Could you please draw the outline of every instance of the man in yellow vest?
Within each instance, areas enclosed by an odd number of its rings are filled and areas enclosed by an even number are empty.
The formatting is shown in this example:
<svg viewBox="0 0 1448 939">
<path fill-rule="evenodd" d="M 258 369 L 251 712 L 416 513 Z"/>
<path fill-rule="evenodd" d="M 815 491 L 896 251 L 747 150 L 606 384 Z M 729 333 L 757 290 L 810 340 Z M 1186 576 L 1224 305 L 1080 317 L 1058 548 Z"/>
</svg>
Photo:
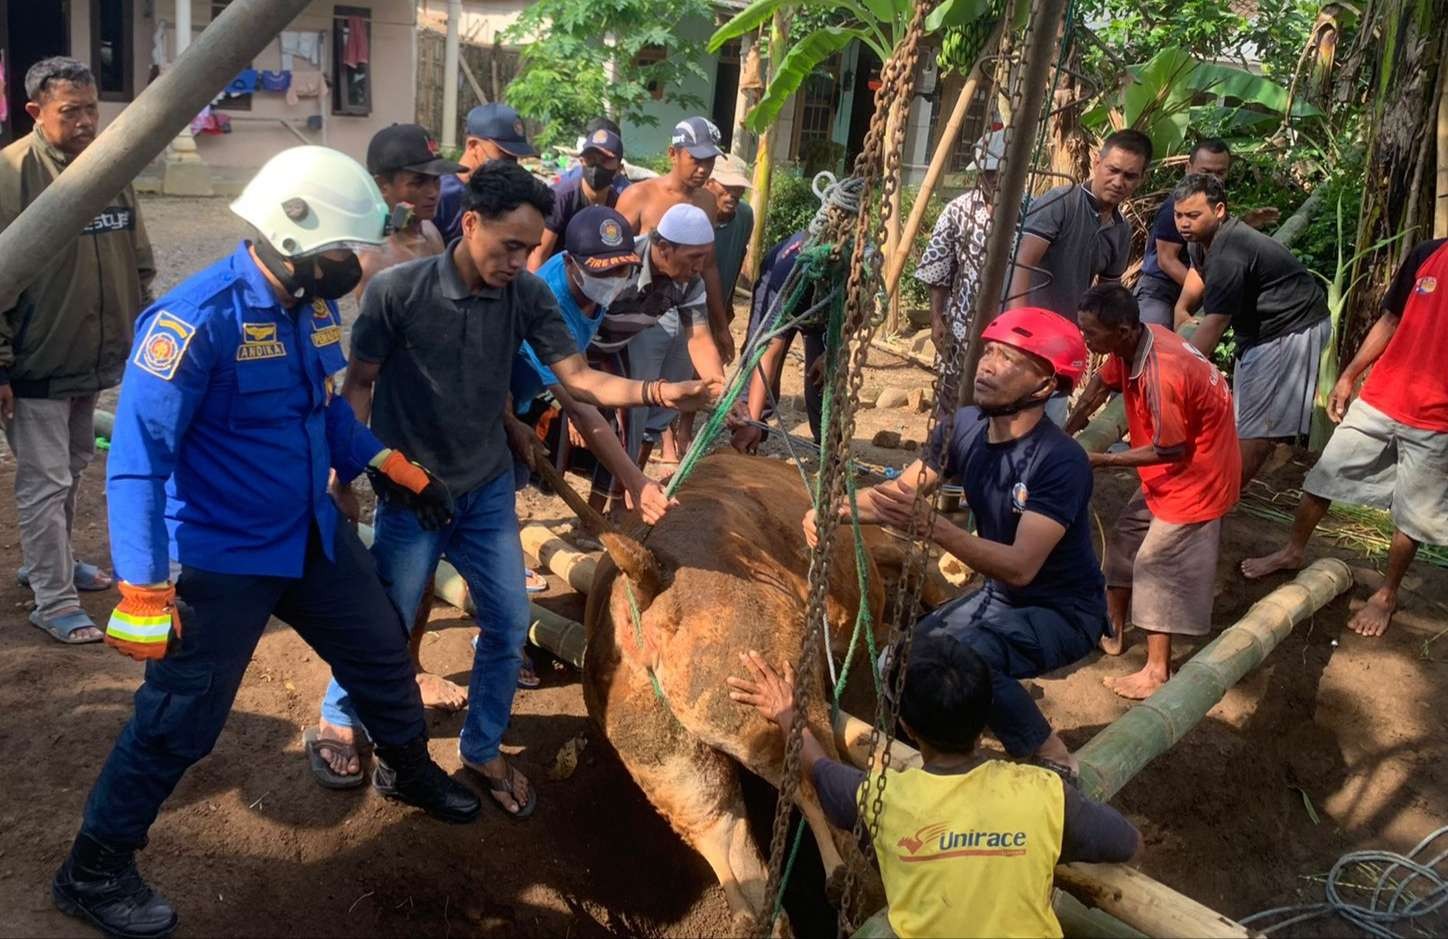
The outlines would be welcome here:
<svg viewBox="0 0 1448 939">
<path fill-rule="evenodd" d="M 990 711 L 992 686 L 989 668 L 976 652 L 942 631 L 914 634 L 898 711 L 900 724 L 919 745 L 923 766 L 890 773 L 877 819 L 867 818 L 887 895 L 890 925 L 899 937 L 1062 937 L 1050 900 L 1055 865 L 1068 861 L 1121 862 L 1132 859 L 1142 846 L 1139 832 L 1115 809 L 1089 800 L 1053 770 L 981 756 L 974 751 Z M 832 825 L 851 831 L 857 821 L 859 786 L 876 784 L 861 771 L 831 759 L 806 728 L 802 764 Z M 786 735 L 794 719 L 794 676 L 788 664 L 780 676 L 757 652 L 741 656 L 753 679 L 729 678 L 732 700 L 755 708 Z M 896 657 L 887 651 L 882 670 L 893 685 Z"/>
</svg>

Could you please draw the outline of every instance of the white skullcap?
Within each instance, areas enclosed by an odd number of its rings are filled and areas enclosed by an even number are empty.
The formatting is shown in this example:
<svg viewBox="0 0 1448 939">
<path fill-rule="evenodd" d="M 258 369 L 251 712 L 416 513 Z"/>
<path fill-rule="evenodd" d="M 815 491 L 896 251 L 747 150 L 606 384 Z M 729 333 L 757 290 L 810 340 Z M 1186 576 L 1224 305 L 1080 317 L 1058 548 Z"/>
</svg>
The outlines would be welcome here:
<svg viewBox="0 0 1448 939">
<path fill-rule="evenodd" d="M 705 211 L 691 204 L 679 203 L 668 209 L 659 222 L 656 230 L 661 237 L 675 244 L 689 246 L 696 246 L 714 244 L 714 230 Z"/>
</svg>

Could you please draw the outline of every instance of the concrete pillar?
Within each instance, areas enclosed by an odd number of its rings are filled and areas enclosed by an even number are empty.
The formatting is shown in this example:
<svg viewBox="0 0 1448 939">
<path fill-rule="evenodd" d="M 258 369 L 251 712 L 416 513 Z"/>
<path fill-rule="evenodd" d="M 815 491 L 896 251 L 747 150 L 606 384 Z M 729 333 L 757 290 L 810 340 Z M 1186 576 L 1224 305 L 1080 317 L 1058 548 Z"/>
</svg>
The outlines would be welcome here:
<svg viewBox="0 0 1448 939">
<path fill-rule="evenodd" d="M 188 124 L 170 144 L 165 152 L 162 191 L 166 195 L 200 196 L 214 195 L 209 169 L 200 156 L 195 140 Z M 191 43 L 192 33 L 191 0 L 175 0 L 175 36 L 176 60 L 180 59 L 182 54 Z"/>
<path fill-rule="evenodd" d="M 459 61 L 460 57 L 459 32 L 462 13 L 461 0 L 448 0 L 443 91 L 442 147 L 450 153 L 457 147 Z"/>
</svg>

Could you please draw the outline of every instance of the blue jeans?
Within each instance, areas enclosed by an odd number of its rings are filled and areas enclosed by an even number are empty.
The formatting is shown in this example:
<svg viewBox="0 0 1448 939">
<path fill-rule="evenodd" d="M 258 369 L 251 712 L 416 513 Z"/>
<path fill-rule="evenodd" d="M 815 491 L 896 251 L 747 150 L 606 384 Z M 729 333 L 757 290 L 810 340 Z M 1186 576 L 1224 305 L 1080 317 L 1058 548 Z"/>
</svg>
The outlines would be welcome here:
<svg viewBox="0 0 1448 939">
<path fill-rule="evenodd" d="M 110 846 L 142 848 L 159 809 L 188 768 L 210 752 L 224 725 L 252 654 L 271 615 L 287 623 L 355 690 L 354 702 L 379 745 L 402 746 L 425 735 L 424 713 L 407 650 L 405 628 L 380 584 L 373 559 L 350 527 L 338 525 L 329 560 L 314 525 L 300 578 L 215 573 L 183 565 L 176 586 L 182 631 L 167 657 L 146 663 L 145 680 L 134 696 L 134 713 L 107 758 L 87 802 L 83 830 Z"/>
<path fill-rule="evenodd" d="M 1051 727 L 1028 692 L 1016 679 L 1033 677 L 1071 664 L 1091 653 L 1106 625 L 1103 617 L 1094 636 L 1053 609 L 1012 606 L 989 582 L 984 588 L 941 607 L 918 622 L 915 628 L 923 632 L 939 629 L 974 650 L 990 667 L 993 695 L 988 725 L 1010 755 L 1021 758 L 1036 752 L 1051 734 Z"/>
<path fill-rule="evenodd" d="M 410 627 L 439 560 L 445 557 L 466 581 L 480 629 L 469 685 L 467 714 L 459 739 L 460 754 L 470 763 L 481 763 L 495 758 L 510 716 L 530 615 L 523 574 L 524 562 L 515 510 L 513 472 L 505 472 L 457 499 L 453 523 L 438 531 L 424 531 L 412 510 L 381 500 L 375 512 L 373 554 L 389 597 Z M 334 677 L 322 702 L 322 718 L 331 724 L 350 727 L 358 723 L 348 694 Z"/>
</svg>

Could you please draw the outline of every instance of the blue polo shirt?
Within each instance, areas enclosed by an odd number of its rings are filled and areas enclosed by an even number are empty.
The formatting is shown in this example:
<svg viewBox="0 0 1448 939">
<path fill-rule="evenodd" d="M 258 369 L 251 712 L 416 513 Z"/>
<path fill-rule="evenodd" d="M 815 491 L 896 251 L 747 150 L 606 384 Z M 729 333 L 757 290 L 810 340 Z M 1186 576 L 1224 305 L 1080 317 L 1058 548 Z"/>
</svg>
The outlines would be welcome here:
<svg viewBox="0 0 1448 939">
<path fill-rule="evenodd" d="M 125 581 L 142 584 L 168 581 L 170 560 L 212 572 L 299 578 L 313 526 L 330 558 L 338 513 L 326 490 L 331 468 L 346 483 L 362 472 L 383 446 L 332 390 L 332 375 L 345 366 L 340 319 L 334 303 L 320 300 L 290 309 L 282 307 L 243 243 L 230 255 L 188 278 L 141 313 L 121 389 L 107 469 L 108 516 L 115 572 Z"/>
<path fill-rule="evenodd" d="M 598 306 L 592 315 L 584 313 L 575 300 L 569 286 L 565 262 L 566 252 L 555 255 L 542 265 L 536 273 L 549 287 L 558 304 L 565 324 L 579 350 L 586 350 L 602 323 L 604 309 Z M 524 341 L 514 361 L 510 385 L 515 414 L 525 413 L 533 401 L 551 386 L 560 383 L 553 371 L 542 362 L 530 344 Z"/>
</svg>

